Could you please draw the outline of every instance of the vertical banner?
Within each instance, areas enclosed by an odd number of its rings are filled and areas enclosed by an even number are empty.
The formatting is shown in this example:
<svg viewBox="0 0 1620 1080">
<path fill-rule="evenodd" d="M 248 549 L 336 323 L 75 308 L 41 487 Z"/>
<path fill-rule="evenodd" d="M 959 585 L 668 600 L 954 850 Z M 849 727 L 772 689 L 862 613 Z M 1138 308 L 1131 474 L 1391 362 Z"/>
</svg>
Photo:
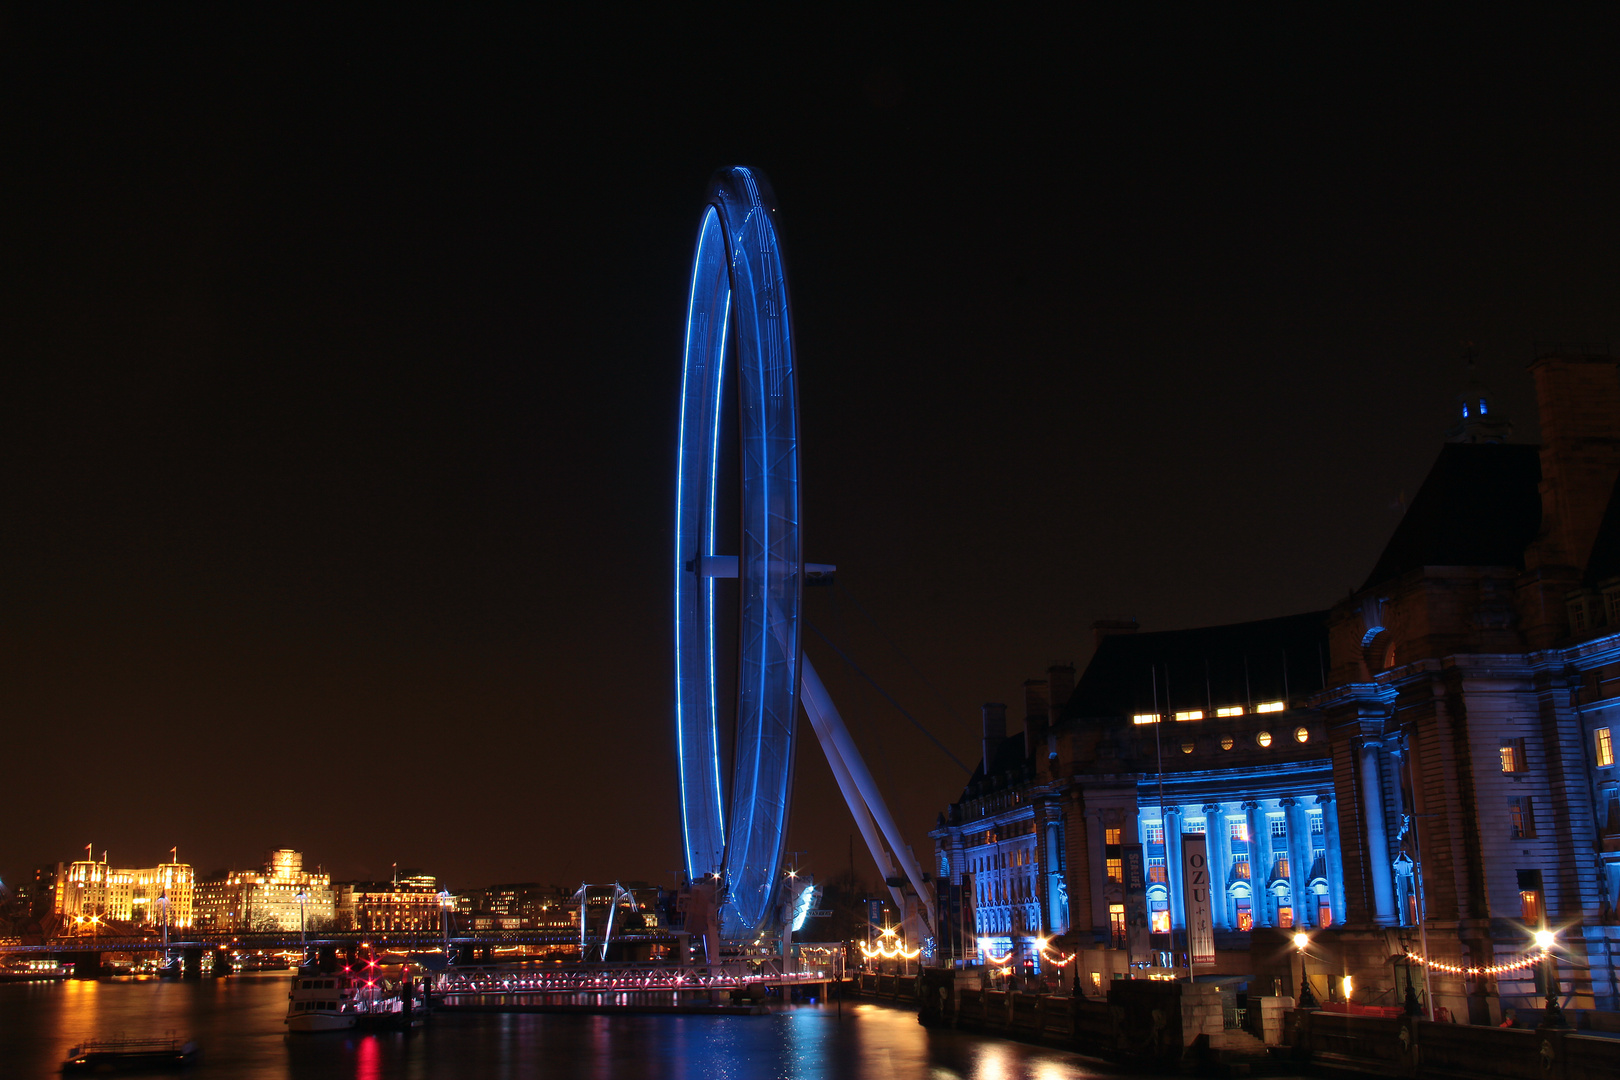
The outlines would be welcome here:
<svg viewBox="0 0 1620 1080">
<path fill-rule="evenodd" d="M 1215 957 L 1212 917 L 1211 880 L 1207 857 L 1207 838 L 1203 834 L 1189 834 L 1182 835 L 1182 875 L 1189 959 L 1192 966 L 1215 966 Z"/>
<path fill-rule="evenodd" d="M 1143 847 L 1140 843 L 1123 846 L 1125 865 L 1125 884 L 1126 942 L 1130 964 L 1151 963 L 1151 955 Z"/>
</svg>

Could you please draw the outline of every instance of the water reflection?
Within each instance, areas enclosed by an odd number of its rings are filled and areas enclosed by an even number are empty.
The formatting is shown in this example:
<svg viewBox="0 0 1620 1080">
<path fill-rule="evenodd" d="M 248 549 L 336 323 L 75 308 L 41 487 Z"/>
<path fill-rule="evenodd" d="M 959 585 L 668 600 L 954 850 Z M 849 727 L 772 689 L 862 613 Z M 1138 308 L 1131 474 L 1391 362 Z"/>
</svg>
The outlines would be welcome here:
<svg viewBox="0 0 1620 1080">
<path fill-rule="evenodd" d="M 802 1006 L 764 1016 L 613 1016 L 512 1014 L 439 1014 L 425 1027 L 409 1033 L 342 1032 L 289 1036 L 285 1031 L 287 976 L 266 974 L 190 982 L 117 980 L 0 986 L 0 1046 L 6 1047 L 7 1076 L 52 1077 L 69 1046 L 87 1037 L 161 1035 L 169 1031 L 198 1040 L 203 1052 L 188 1076 L 270 1080 L 394 1080 L 440 1080 L 469 1076 L 505 1080 L 543 1076 L 607 1080 L 693 1077 L 705 1080 L 890 1080 L 1056 1080 L 1111 1075 L 1107 1067 L 1072 1054 L 919 1026 L 909 1011 L 867 1003 Z"/>
</svg>

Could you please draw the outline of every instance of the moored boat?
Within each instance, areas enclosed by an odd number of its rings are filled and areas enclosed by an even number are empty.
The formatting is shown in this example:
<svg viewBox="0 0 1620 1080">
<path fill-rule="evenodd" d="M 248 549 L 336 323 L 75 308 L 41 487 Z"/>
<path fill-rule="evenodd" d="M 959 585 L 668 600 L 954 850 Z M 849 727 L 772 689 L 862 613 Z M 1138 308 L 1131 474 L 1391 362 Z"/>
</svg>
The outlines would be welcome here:
<svg viewBox="0 0 1620 1080">
<path fill-rule="evenodd" d="M 87 1040 L 71 1049 L 61 1068 L 64 1075 L 173 1068 L 189 1064 L 196 1057 L 197 1047 L 193 1041 L 168 1037 L 160 1038 L 130 1039 L 126 1038 Z"/>
<path fill-rule="evenodd" d="M 348 975 L 339 973 L 322 973 L 310 974 L 301 972 L 293 981 L 289 997 L 289 1007 L 285 1022 L 290 1032 L 310 1032 L 340 1030 L 354 1027 L 358 1015 Z"/>
</svg>

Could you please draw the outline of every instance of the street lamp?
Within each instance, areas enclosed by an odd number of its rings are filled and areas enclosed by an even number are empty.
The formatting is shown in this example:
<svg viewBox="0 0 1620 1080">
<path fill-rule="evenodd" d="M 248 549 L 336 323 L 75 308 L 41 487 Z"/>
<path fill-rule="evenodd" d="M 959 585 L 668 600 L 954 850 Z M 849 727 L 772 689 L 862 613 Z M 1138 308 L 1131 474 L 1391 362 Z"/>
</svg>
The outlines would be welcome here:
<svg viewBox="0 0 1620 1080">
<path fill-rule="evenodd" d="M 437 895 L 441 910 L 441 926 L 443 951 L 447 967 L 452 962 L 451 957 L 449 936 L 449 925 L 450 911 L 454 905 L 454 896 L 447 890 L 441 890 Z"/>
<path fill-rule="evenodd" d="M 1293 942 L 1299 953 L 1301 968 L 1301 990 L 1297 1004 L 1298 1008 L 1315 1008 L 1319 1007 L 1312 991 L 1306 967 L 1306 948 L 1310 940 L 1307 934 L 1301 932 L 1294 935 Z"/>
<path fill-rule="evenodd" d="M 296 897 L 300 906 L 300 934 L 302 958 L 302 964 L 308 965 L 309 960 L 307 946 L 305 905 L 308 897 L 307 890 L 301 888 Z"/>
<path fill-rule="evenodd" d="M 1565 1029 L 1568 1025 L 1561 1007 L 1559 979 L 1556 958 L 1552 950 L 1555 944 L 1555 934 L 1548 930 L 1540 930 L 1535 933 L 1535 944 L 1542 949 L 1545 964 L 1546 996 L 1543 1020 L 1540 1027 Z"/>
</svg>

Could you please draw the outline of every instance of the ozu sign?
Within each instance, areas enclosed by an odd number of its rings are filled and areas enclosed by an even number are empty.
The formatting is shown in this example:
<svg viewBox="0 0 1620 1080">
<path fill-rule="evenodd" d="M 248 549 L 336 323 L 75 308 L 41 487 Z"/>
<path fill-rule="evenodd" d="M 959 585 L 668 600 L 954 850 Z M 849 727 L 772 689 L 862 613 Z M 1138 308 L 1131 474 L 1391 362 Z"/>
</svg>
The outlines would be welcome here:
<svg viewBox="0 0 1620 1080">
<path fill-rule="evenodd" d="M 1190 963 L 1194 966 L 1215 966 L 1215 955 L 1211 909 L 1210 874 L 1208 865 L 1206 836 L 1199 834 L 1183 834 L 1182 839 L 1182 876 Z"/>
</svg>

